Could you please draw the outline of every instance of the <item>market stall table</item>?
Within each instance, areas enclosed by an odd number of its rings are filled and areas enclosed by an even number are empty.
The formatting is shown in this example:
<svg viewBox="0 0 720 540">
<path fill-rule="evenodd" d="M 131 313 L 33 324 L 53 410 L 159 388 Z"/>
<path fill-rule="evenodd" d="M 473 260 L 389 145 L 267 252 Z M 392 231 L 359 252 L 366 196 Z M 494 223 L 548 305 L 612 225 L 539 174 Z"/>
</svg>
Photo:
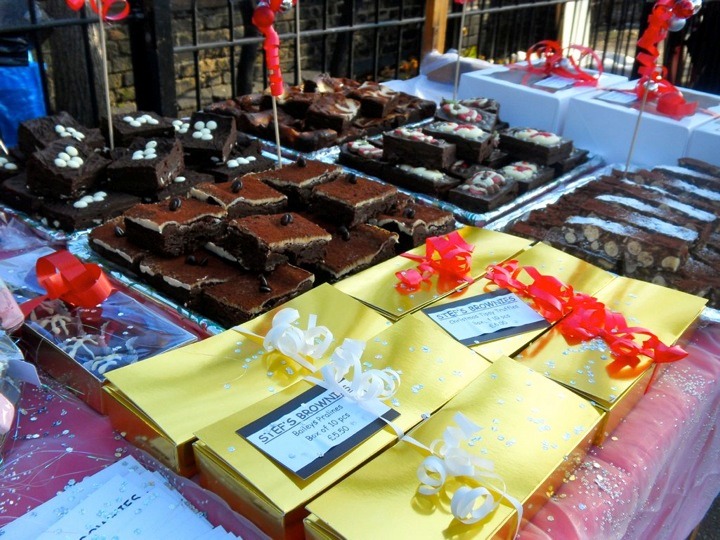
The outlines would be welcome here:
<svg viewBox="0 0 720 540">
<path fill-rule="evenodd" d="M 720 436 L 716 430 L 720 405 L 720 319 L 704 318 L 686 346 L 690 357 L 668 366 L 635 408 L 601 447 L 593 448 L 582 465 L 529 524 L 525 524 L 520 535 L 521 539 L 590 538 L 685 538 L 703 517 L 720 488 Z M 51 498 L 67 485 L 78 481 L 130 453 L 140 454 L 111 429 L 108 419 L 97 414 L 52 380 L 44 388 L 25 387 L 15 428 L 4 449 L 4 460 L 0 468 L 0 527 Z M 215 496 L 186 479 L 171 477 L 186 497 L 208 514 L 209 519 L 247 538 L 257 537 L 257 531 Z"/>
</svg>

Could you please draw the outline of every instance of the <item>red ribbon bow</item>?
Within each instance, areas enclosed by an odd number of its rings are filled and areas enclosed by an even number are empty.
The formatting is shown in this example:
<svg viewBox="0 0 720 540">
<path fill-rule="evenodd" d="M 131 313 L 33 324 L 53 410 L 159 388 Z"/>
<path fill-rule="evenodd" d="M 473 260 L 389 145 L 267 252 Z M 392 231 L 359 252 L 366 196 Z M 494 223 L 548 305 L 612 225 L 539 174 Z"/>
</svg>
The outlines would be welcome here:
<svg viewBox="0 0 720 540">
<path fill-rule="evenodd" d="M 60 299 L 71 305 L 88 308 L 97 306 L 110 296 L 113 291 L 113 287 L 108 278 L 97 264 L 82 262 L 66 250 L 61 250 L 38 259 L 36 263 L 36 271 L 38 283 L 46 290 L 46 294 L 23 303 L 20 307 L 26 317 L 42 302 L 47 299 Z"/>
<path fill-rule="evenodd" d="M 128 16 L 130 12 L 130 6 L 127 0 L 102 0 L 100 3 L 102 7 L 101 19 L 105 21 L 118 21 Z M 85 4 L 85 0 L 66 0 L 66 4 L 74 11 L 79 11 Z M 90 4 L 91 8 L 96 14 L 100 15 L 100 11 L 97 0 L 90 0 Z"/>
<path fill-rule="evenodd" d="M 553 75 L 573 80 L 575 86 L 596 86 L 603 71 L 602 61 L 592 48 L 580 45 L 570 45 L 564 50 L 558 41 L 548 40 L 543 40 L 531 46 L 526 53 L 527 65 L 514 65 L 512 69 L 522 69 L 528 72 L 548 76 Z M 598 74 L 592 74 L 583 70 L 580 66 L 587 56 L 592 56 Z M 543 61 L 533 63 L 532 56 L 536 55 Z M 580 53 L 577 59 L 569 52 L 576 51 Z"/>
<path fill-rule="evenodd" d="M 276 97 L 283 95 L 284 91 L 284 84 L 280 64 L 279 54 L 280 40 L 278 35 L 273 25 L 275 20 L 275 14 L 279 11 L 286 9 L 286 3 L 281 0 L 262 0 L 253 13 L 252 22 L 265 37 L 263 47 L 265 51 L 265 59 L 268 71 L 268 75 L 270 90 L 271 94 Z M 296 0 L 292 0 L 292 5 L 295 5 Z"/>
<path fill-rule="evenodd" d="M 402 254 L 402 256 L 418 262 L 417 268 L 397 272 L 396 276 L 405 287 L 415 289 L 424 281 L 429 280 L 435 273 L 467 282 L 473 281 L 469 275 L 471 264 L 471 257 L 474 246 L 466 242 L 456 230 L 444 236 L 426 238 L 426 252 L 424 256 L 407 253 Z"/>
<path fill-rule="evenodd" d="M 647 329 L 640 327 L 629 327 L 624 316 L 607 308 L 603 303 L 588 295 L 574 292 L 572 287 L 551 276 L 540 274 L 535 267 L 520 267 L 517 260 L 489 266 L 486 277 L 501 288 L 505 288 L 532 301 L 536 310 L 549 322 L 558 322 L 558 329 L 569 342 L 574 343 L 600 338 L 608 345 L 614 359 L 606 368 L 610 376 L 633 376 L 645 367 L 644 357 L 655 363 L 666 363 L 680 360 L 689 354 L 680 347 L 664 345 L 657 336 Z M 523 272 L 531 279 L 527 284 L 519 278 Z M 645 341 L 641 340 L 641 336 L 646 336 Z"/>
</svg>

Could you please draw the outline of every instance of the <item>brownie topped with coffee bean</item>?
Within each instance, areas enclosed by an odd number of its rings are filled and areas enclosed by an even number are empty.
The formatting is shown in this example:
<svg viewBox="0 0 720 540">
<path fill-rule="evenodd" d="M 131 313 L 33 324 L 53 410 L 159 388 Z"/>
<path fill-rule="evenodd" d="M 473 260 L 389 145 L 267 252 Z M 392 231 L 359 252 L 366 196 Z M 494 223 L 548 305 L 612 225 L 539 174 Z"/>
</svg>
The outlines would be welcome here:
<svg viewBox="0 0 720 540">
<path fill-rule="evenodd" d="M 219 183 L 203 183 L 192 188 L 190 193 L 193 198 L 213 204 L 217 204 L 226 210 L 230 219 L 256 214 L 272 214 L 280 212 L 287 207 L 287 196 L 252 176 L 238 178 L 231 182 Z"/>
</svg>

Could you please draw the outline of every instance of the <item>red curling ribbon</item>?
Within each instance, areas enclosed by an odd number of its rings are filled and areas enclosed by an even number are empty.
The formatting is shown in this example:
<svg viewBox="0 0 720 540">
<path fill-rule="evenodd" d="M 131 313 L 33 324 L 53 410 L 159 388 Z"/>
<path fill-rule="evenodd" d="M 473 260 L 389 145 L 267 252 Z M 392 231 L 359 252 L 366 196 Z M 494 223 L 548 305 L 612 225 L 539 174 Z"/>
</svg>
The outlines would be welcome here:
<svg viewBox="0 0 720 540">
<path fill-rule="evenodd" d="M 606 367 L 608 373 L 615 377 L 635 376 L 646 367 L 647 362 L 664 363 L 674 362 L 685 358 L 688 353 L 678 346 L 668 346 L 662 343 L 658 337 L 649 330 L 641 327 L 629 327 L 623 315 L 608 308 L 594 297 L 573 291 L 572 287 L 551 276 L 541 274 L 535 267 L 520 267 L 517 261 L 513 260 L 489 266 L 485 276 L 496 285 L 531 300 L 536 310 L 550 322 L 558 322 L 558 328 L 569 343 L 578 343 L 600 337 L 607 345 L 614 359 Z"/>
<path fill-rule="evenodd" d="M 425 245 L 426 251 L 425 255 L 417 255 L 409 253 L 402 254 L 402 256 L 415 261 L 419 263 L 417 268 L 398 272 L 396 276 L 403 286 L 414 289 L 418 288 L 422 282 L 428 280 L 435 274 L 456 280 L 470 282 L 473 280 L 469 275 L 471 267 L 471 259 L 474 246 L 466 242 L 458 232 L 456 231 L 443 236 L 427 238 Z"/>
<path fill-rule="evenodd" d="M 290 5 L 295 5 L 296 0 L 292 0 L 291 4 L 289 2 L 281 0 L 261 0 L 253 13 L 252 22 L 265 37 L 263 46 L 265 53 L 265 59 L 268 71 L 268 75 L 270 90 L 271 94 L 276 97 L 283 95 L 284 91 L 284 83 L 281 70 L 279 53 L 280 41 L 279 37 L 273 25 L 275 20 L 275 14 L 279 11 L 283 11 L 289 8 Z"/>
<path fill-rule="evenodd" d="M 573 80 L 575 86 L 596 86 L 603 71 L 602 61 L 593 49 L 585 46 L 571 44 L 564 50 L 559 42 L 551 40 L 543 40 L 531 46 L 526 53 L 527 65 L 513 64 L 512 69 L 521 69 L 531 73 L 548 76 L 553 75 Z M 580 66 L 587 56 L 592 56 L 598 74 L 592 74 L 583 70 Z M 543 62 L 533 62 L 532 57 L 536 54 Z M 571 54 L 572 50 L 579 52 L 578 58 Z"/>
<path fill-rule="evenodd" d="M 95 264 L 82 262 L 66 250 L 61 250 L 38 259 L 36 263 L 36 271 L 38 283 L 46 290 L 46 294 L 23 303 L 20 307 L 26 317 L 42 302 L 47 299 L 60 299 L 71 305 L 87 308 L 95 307 L 108 298 L 113 291 L 113 287 L 107 277 L 99 266 Z"/>
<path fill-rule="evenodd" d="M 107 21 L 116 21 L 121 20 L 128 16 L 130 12 L 130 6 L 127 0 L 104 0 L 101 2 L 102 6 L 102 14 L 100 14 L 100 10 L 98 6 L 97 0 L 90 0 L 90 7 L 95 13 L 101 16 L 102 20 Z M 67 6 L 74 11 L 79 11 L 85 4 L 85 0 L 66 0 Z"/>
</svg>

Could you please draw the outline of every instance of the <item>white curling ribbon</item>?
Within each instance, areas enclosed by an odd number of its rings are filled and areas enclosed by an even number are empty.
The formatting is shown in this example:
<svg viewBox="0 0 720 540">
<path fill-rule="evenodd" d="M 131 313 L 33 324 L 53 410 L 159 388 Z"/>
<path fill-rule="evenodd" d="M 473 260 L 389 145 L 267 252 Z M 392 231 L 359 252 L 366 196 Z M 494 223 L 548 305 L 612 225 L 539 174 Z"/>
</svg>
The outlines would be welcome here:
<svg viewBox="0 0 720 540">
<path fill-rule="evenodd" d="M 451 501 L 451 511 L 458 520 L 465 524 L 473 524 L 482 520 L 493 512 L 499 505 L 499 500 L 496 501 L 489 490 L 483 487 L 479 487 L 471 488 L 467 486 L 461 486 L 453 495 Z"/>
</svg>

